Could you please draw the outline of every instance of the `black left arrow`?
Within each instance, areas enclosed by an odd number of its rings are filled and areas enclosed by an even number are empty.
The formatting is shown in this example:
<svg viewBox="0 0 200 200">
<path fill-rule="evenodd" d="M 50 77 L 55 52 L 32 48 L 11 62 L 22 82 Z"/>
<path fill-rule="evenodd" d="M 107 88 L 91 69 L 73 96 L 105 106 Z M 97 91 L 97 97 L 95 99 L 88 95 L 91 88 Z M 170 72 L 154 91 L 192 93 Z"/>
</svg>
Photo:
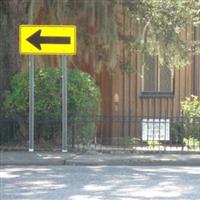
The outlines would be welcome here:
<svg viewBox="0 0 200 200">
<path fill-rule="evenodd" d="M 41 29 L 37 31 L 25 40 L 29 41 L 33 46 L 34 46 L 38 49 L 41 50 L 41 44 L 70 44 L 70 37 L 60 37 L 56 36 L 58 37 L 50 36 L 41 36 Z"/>
</svg>

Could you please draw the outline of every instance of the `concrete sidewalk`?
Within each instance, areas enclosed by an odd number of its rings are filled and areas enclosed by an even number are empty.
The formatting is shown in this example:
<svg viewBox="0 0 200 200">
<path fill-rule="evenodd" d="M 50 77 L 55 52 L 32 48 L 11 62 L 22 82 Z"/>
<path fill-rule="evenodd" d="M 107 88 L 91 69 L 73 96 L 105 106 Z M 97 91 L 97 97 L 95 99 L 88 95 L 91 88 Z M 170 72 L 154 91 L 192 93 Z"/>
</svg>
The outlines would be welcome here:
<svg viewBox="0 0 200 200">
<path fill-rule="evenodd" d="M 76 153 L 42 152 L 34 152 L 15 151 L 11 152 L 0 152 L 0 165 L 122 165 L 135 166 L 140 165 L 144 166 L 153 165 L 169 165 L 190 166 L 200 166 L 200 154 L 193 153 L 133 153 L 113 153 L 115 154 L 93 152 L 89 153 Z"/>
</svg>

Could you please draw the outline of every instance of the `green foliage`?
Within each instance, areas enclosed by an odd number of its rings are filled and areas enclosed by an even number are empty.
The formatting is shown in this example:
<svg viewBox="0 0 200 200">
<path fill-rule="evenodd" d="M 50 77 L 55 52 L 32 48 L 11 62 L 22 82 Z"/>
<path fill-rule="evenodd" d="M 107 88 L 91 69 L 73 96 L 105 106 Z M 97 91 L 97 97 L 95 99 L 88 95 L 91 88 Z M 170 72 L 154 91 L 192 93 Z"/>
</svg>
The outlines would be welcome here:
<svg viewBox="0 0 200 200">
<path fill-rule="evenodd" d="M 36 68 L 35 71 L 35 114 L 40 114 L 50 113 L 54 114 L 61 110 L 60 109 L 61 104 L 60 97 L 61 96 L 60 91 L 61 86 L 60 85 L 60 79 L 61 75 L 60 73 L 60 69 L 56 68 L 57 69 L 49 68 Z M 15 75 L 11 81 L 11 90 L 5 93 L 4 108 L 6 112 L 14 114 L 27 114 L 29 105 L 28 102 L 29 97 L 28 84 L 28 71 L 25 71 L 25 72 L 18 74 Z"/>
<path fill-rule="evenodd" d="M 173 122 L 170 127 L 170 136 L 172 144 L 177 144 L 175 145 L 181 144 L 182 146 L 183 142 L 184 130 L 183 123 L 179 121 L 175 122 Z"/>
<path fill-rule="evenodd" d="M 78 70 L 69 70 L 68 77 L 68 83 L 69 81 L 68 88 L 68 112 L 71 113 L 75 114 L 82 117 L 88 117 L 96 115 L 98 115 L 100 111 L 100 92 L 95 83 L 95 80 L 89 75 L 87 73 L 81 72 Z"/>
<path fill-rule="evenodd" d="M 85 73 L 78 70 L 73 70 L 69 69 L 68 72 L 68 109 L 69 113 L 74 113 L 88 116 L 89 115 L 99 114 L 100 94 L 99 90 L 96 85 L 94 79 L 89 75 Z M 60 68 L 35 68 L 35 110 L 36 114 L 57 114 L 61 112 L 61 72 Z M 28 112 L 28 75 L 28 71 L 23 72 L 14 76 L 11 82 L 11 90 L 6 92 L 4 96 L 5 96 L 4 104 L 4 110 L 10 113 L 14 113 L 25 114 Z"/>
<path fill-rule="evenodd" d="M 94 123 L 88 123 L 80 129 L 80 135 L 81 143 L 86 144 L 84 145 L 89 145 L 92 141 L 94 138 L 94 133 L 96 133 L 97 129 L 96 124 Z"/>
<path fill-rule="evenodd" d="M 151 140 L 147 141 L 148 146 L 152 148 L 153 147 L 160 146 L 162 144 L 158 141 L 149 141 Z"/>
<path fill-rule="evenodd" d="M 185 100 L 181 102 L 181 108 L 183 119 L 183 124 L 185 133 L 185 137 L 189 139 L 191 137 L 193 137 L 199 139 L 200 133 L 200 101 L 199 101 L 197 96 L 195 96 L 191 95 L 191 97 L 186 97 L 186 99 Z"/>
<path fill-rule="evenodd" d="M 200 117 L 200 101 L 199 101 L 197 96 L 191 95 L 191 97 L 186 97 L 184 101 L 181 102 L 181 110 L 184 117 L 192 118 L 196 117 Z"/>
<path fill-rule="evenodd" d="M 158 55 L 160 64 L 172 68 L 175 66 L 177 67 L 181 67 L 188 63 L 188 53 L 198 51 L 197 47 L 198 43 L 192 42 L 190 38 L 187 41 L 180 37 L 180 33 L 185 29 L 188 24 L 190 28 L 192 24 L 196 26 L 200 23 L 199 16 L 200 1 L 192 0 L 139 0 L 125 0 L 127 1 L 122 1 L 122 3 L 129 16 L 138 22 L 139 26 L 139 29 L 136 37 L 132 38 L 132 37 L 126 39 L 130 46 L 130 48 L 140 50 L 144 53 L 148 53 L 151 55 Z"/>
<path fill-rule="evenodd" d="M 186 146 L 190 149 L 193 149 L 200 148 L 200 140 L 197 139 L 193 137 L 188 137 L 190 138 L 184 138 L 184 142 Z"/>
<path fill-rule="evenodd" d="M 191 95 L 191 97 L 186 97 L 184 101 L 181 102 L 181 107 L 182 117 L 180 121 L 173 122 L 171 125 L 171 131 L 170 129 L 171 136 L 171 140 L 172 144 L 180 145 L 185 146 L 191 149 L 199 148 L 200 146 L 200 101 L 199 101 L 197 96 Z"/>
<path fill-rule="evenodd" d="M 141 142 L 140 138 L 134 137 L 132 137 L 131 140 L 131 144 L 134 146 L 136 146 L 140 144 Z"/>
<path fill-rule="evenodd" d="M 53 117 L 53 119 L 60 119 L 61 117 L 62 98 L 61 87 L 61 68 L 50 68 L 46 67 L 44 68 L 35 68 L 35 113 L 41 123 L 37 123 L 40 131 L 37 132 L 41 132 L 39 138 L 40 138 L 42 133 L 43 140 L 49 139 L 50 135 L 48 128 L 49 120 L 45 121 L 47 117 Z M 96 85 L 94 79 L 88 74 L 76 69 L 68 69 L 68 116 L 74 123 L 77 117 L 83 120 L 84 118 L 93 116 L 99 114 L 100 110 L 100 93 L 99 89 Z M 26 71 L 21 73 L 14 76 L 11 82 L 11 90 L 6 92 L 4 95 L 3 109 L 6 113 L 20 116 L 24 116 L 28 114 L 29 103 L 28 102 L 29 97 L 28 92 L 28 71 Z M 86 122 L 79 131 L 79 134 L 86 140 L 90 140 L 91 136 L 96 133 L 96 125 L 91 123 L 91 128 Z"/>
<path fill-rule="evenodd" d="M 6 91 L 4 95 L 5 97 L 5 99 L 3 103 L 3 110 L 10 113 L 17 113 L 15 112 L 23 113 L 27 111 L 28 107 L 28 75 L 29 74 L 25 73 L 22 75 L 18 74 L 14 76 L 12 80 L 11 81 L 11 91 Z"/>
</svg>

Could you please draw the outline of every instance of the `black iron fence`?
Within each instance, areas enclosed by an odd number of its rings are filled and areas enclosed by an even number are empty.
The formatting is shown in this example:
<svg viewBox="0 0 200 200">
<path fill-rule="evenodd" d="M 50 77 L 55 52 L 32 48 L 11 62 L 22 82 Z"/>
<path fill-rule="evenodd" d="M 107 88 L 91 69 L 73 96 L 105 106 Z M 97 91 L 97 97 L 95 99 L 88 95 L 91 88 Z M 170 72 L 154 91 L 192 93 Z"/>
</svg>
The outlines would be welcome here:
<svg viewBox="0 0 200 200">
<path fill-rule="evenodd" d="M 161 117 L 163 118 L 151 117 L 117 116 L 92 116 L 88 117 L 82 116 L 70 116 L 68 119 L 68 129 L 67 133 L 68 145 L 68 150 L 87 150 L 110 151 L 118 150 L 143 151 L 200 151 L 200 118 L 174 117 Z M 26 116 L 21 117 L 13 116 L 0 116 L 0 150 L 27 149 L 29 140 L 28 135 L 28 117 Z M 35 130 L 34 141 L 36 150 L 61 150 L 62 138 L 62 122 L 61 117 L 52 116 L 46 115 L 48 116 L 35 116 Z"/>
</svg>

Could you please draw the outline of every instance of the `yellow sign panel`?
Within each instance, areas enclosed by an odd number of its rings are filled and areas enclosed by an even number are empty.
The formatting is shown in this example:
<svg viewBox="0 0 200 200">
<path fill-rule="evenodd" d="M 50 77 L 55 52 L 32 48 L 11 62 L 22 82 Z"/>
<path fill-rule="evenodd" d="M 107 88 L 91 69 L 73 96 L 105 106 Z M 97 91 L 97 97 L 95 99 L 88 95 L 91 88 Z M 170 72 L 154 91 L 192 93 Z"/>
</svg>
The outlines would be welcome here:
<svg viewBox="0 0 200 200">
<path fill-rule="evenodd" d="M 19 35 L 19 50 L 20 54 L 24 54 L 35 55 L 33 54 L 42 55 L 75 55 L 76 53 L 76 26 L 72 25 L 22 25 L 20 26 Z"/>
</svg>

